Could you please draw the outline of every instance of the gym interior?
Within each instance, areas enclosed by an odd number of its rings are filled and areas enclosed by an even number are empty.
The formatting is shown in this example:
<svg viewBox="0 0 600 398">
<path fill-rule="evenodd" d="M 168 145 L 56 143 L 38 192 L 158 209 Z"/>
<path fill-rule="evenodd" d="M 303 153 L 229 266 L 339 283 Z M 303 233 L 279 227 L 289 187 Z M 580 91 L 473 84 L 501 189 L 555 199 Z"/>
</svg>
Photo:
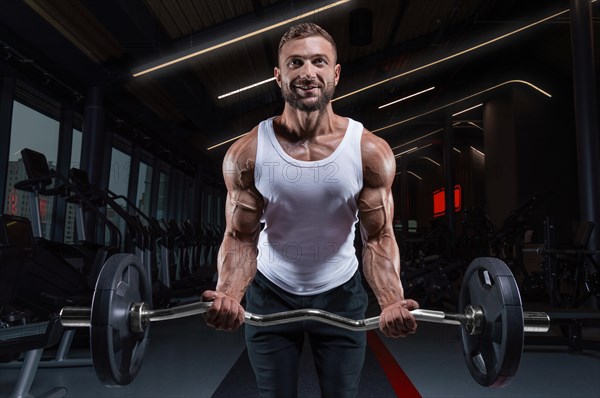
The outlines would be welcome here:
<svg viewBox="0 0 600 398">
<path fill-rule="evenodd" d="M 280 35 L 297 22 L 313 22 L 325 28 L 336 41 L 341 74 L 332 102 L 335 113 L 358 121 L 389 144 L 396 160 L 393 225 L 401 256 L 401 278 L 406 297 L 417 300 L 423 310 L 416 335 L 389 340 L 371 325 L 381 309 L 371 293 L 367 318 L 348 327 L 367 330 L 367 351 L 359 389 L 359 397 L 600 397 L 600 172 L 599 83 L 600 3 L 596 0 L 343 0 L 63 0 L 3 0 L 0 15 L 0 397 L 255 397 L 258 393 L 245 345 L 243 329 L 229 333 L 207 327 L 202 317 L 201 293 L 217 284 L 217 254 L 224 234 L 226 190 L 221 166 L 227 149 L 259 122 L 283 111 L 283 98 L 273 76 Z M 310 348 L 304 347 L 297 394 L 301 397 L 320 397 Z M 106 328 L 93 321 L 119 313 Z M 140 277 L 132 286 L 123 283 L 131 271 Z M 110 296 L 117 291 L 129 300 L 124 304 Z M 328 314 L 310 314 L 317 321 L 328 321 Z M 363 244 L 357 235 L 356 249 L 359 260 Z"/>
</svg>

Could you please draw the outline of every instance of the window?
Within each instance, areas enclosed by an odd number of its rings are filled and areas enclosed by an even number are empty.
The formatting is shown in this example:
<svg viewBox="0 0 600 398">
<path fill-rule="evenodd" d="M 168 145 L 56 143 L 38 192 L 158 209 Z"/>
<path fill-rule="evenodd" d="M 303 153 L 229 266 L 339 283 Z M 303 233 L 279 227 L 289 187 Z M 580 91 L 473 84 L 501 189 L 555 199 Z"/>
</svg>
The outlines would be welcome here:
<svg viewBox="0 0 600 398">
<path fill-rule="evenodd" d="M 44 154 L 47 159 L 50 168 L 55 168 L 57 163 L 59 128 L 59 122 L 16 101 L 13 106 L 10 143 L 10 150 L 6 190 L 5 207 L 4 212 L 25 217 L 32 218 L 28 193 L 14 188 L 14 183 L 27 179 L 24 164 L 20 153 L 22 149 L 28 148 Z M 43 237 L 50 238 L 52 229 L 53 197 L 40 196 L 37 204 L 39 211 Z"/>
<path fill-rule="evenodd" d="M 194 194 L 194 179 L 188 176 L 184 176 L 183 179 L 184 185 L 182 210 L 183 210 L 181 219 L 186 220 L 192 218 L 192 208 L 193 204 L 192 202 Z"/>
<path fill-rule="evenodd" d="M 152 181 L 152 175 L 153 171 L 152 167 L 145 163 L 146 162 L 140 161 L 138 183 L 135 205 L 145 214 L 149 216 L 150 212 L 151 191 Z"/>
<path fill-rule="evenodd" d="M 71 168 L 81 168 L 80 161 L 82 142 L 83 133 L 77 129 L 73 129 L 72 139 L 71 158 Z"/>
<path fill-rule="evenodd" d="M 67 203 L 65 221 L 65 225 L 64 242 L 69 243 L 73 243 L 79 240 L 77 236 L 76 225 L 76 215 L 75 213 L 76 209 L 74 205 L 70 203 Z M 81 168 L 80 161 L 82 141 L 83 136 L 81 131 L 73 128 L 72 138 L 72 142 L 70 162 L 70 168 Z"/>
<path fill-rule="evenodd" d="M 117 195 L 127 197 L 128 185 L 131 160 L 130 156 L 114 148 L 112 150 L 109 186 L 109 190 Z M 125 235 L 125 221 L 114 210 L 109 207 L 107 210 L 107 216 L 111 222 L 118 226 L 123 238 Z M 126 201 L 123 199 L 118 199 L 117 202 L 121 207 L 126 208 Z M 108 234 L 106 240 L 108 244 Z"/>
<path fill-rule="evenodd" d="M 158 195 L 157 210 L 156 218 L 160 220 L 161 219 L 165 219 L 168 217 L 167 210 L 166 205 L 167 207 L 167 193 L 168 177 L 166 173 L 162 172 L 161 171 L 160 176 Z"/>
</svg>

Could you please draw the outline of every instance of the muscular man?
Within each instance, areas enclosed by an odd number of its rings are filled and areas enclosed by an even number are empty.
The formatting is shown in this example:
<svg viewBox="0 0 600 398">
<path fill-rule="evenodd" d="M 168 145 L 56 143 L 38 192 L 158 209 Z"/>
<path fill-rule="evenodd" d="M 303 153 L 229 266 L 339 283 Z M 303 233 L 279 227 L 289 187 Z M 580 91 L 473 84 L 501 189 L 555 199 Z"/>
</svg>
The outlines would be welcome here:
<svg viewBox="0 0 600 398">
<path fill-rule="evenodd" d="M 363 244 L 363 273 L 381 306 L 380 329 L 385 336 L 397 337 L 416 332 L 416 322 L 409 310 L 418 308 L 416 301 L 405 299 L 400 279 L 400 258 L 392 227 L 393 210 L 392 185 L 395 174 L 395 159 L 387 142 L 365 130 L 360 123 L 334 113 L 331 102 L 340 74 L 335 43 L 327 32 L 315 24 L 305 23 L 291 27 L 281 38 L 275 76 L 286 104 L 282 114 L 264 121 L 231 146 L 224 159 L 223 170 L 227 189 L 226 230 L 219 254 L 219 275 L 216 291 L 205 291 L 202 299 L 215 301 L 205 316 L 208 324 L 218 329 L 235 330 L 244 322 L 244 309 L 240 303 L 246 298 L 246 310 L 262 314 L 305 308 L 318 308 L 355 319 L 364 318 L 367 303 L 353 243 L 356 223 L 359 219 Z M 323 397 L 356 397 L 365 352 L 366 334 L 309 321 L 268 327 L 245 326 L 247 347 L 261 395 L 265 397 L 291 397 L 296 395 L 298 363 L 306 335 L 311 345 Z"/>
</svg>

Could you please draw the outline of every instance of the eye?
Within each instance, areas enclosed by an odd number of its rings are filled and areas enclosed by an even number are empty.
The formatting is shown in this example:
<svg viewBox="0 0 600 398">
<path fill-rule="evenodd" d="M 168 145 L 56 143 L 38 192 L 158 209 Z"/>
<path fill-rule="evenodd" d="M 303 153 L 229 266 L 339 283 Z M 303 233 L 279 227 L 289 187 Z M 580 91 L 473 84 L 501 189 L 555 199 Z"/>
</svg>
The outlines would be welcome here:
<svg viewBox="0 0 600 398">
<path fill-rule="evenodd" d="M 297 67 L 302 65 L 302 61 L 299 59 L 291 59 L 288 64 L 288 66 L 293 67 Z"/>
<path fill-rule="evenodd" d="M 326 59 L 321 57 L 314 59 L 313 63 L 319 65 L 326 65 L 328 63 Z"/>
</svg>

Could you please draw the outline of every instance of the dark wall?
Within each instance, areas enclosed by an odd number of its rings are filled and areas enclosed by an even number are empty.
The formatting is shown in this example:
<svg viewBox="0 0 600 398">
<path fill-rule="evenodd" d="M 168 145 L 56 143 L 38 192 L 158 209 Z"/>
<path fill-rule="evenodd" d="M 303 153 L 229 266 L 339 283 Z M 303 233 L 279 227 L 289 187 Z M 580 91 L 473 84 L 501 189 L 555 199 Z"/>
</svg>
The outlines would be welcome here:
<svg viewBox="0 0 600 398">
<path fill-rule="evenodd" d="M 577 182 L 577 168 L 575 146 L 575 135 L 570 98 L 561 94 L 548 98 L 528 87 L 519 85 L 514 87 L 503 97 L 492 100 L 486 104 L 484 112 L 485 137 L 484 142 L 486 157 L 485 175 L 486 209 L 492 221 L 499 227 L 513 211 L 520 208 L 536 194 L 542 199 L 536 207 L 529 221 L 534 230 L 534 240 L 542 241 L 541 232 L 544 218 L 548 215 L 556 216 L 558 221 L 559 240 L 569 242 L 573 222 L 577 221 L 578 207 Z"/>
</svg>

